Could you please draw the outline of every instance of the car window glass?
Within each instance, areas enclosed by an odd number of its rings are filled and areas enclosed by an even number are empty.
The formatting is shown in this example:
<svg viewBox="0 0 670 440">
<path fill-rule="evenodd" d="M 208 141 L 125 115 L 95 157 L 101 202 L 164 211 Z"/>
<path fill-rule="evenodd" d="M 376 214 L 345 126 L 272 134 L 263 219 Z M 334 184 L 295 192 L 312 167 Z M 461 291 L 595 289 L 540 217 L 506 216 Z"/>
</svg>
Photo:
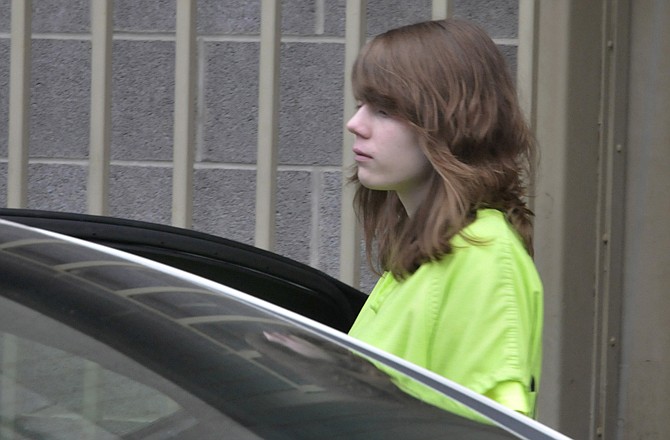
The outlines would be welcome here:
<svg viewBox="0 0 670 440">
<path fill-rule="evenodd" d="M 190 396 L 182 395 L 183 391 L 116 352 L 61 324 L 4 298 L 0 298 L 3 319 L 0 324 L 0 439 L 47 439 L 51 440 L 144 438 L 215 439 L 224 430 L 241 439 L 257 439 L 258 437 Z M 10 313 L 16 319 L 6 319 Z"/>
</svg>

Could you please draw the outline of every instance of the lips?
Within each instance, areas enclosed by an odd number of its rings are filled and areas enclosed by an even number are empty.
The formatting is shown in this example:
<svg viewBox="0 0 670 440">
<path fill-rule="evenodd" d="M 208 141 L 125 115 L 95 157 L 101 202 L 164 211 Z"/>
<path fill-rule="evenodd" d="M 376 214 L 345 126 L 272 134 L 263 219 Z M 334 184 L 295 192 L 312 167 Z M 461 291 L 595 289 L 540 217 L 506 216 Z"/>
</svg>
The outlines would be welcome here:
<svg viewBox="0 0 670 440">
<path fill-rule="evenodd" d="M 363 152 L 362 150 L 354 146 L 353 151 L 355 155 L 355 159 L 357 162 L 364 161 L 371 159 L 372 159 L 372 156 Z"/>
</svg>

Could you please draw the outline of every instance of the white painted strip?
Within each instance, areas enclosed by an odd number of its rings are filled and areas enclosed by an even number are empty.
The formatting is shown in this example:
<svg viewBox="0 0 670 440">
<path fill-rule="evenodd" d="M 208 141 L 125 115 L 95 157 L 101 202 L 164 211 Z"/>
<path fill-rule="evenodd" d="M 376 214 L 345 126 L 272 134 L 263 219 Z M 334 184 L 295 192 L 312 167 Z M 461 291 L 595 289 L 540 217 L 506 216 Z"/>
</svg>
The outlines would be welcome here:
<svg viewBox="0 0 670 440">
<path fill-rule="evenodd" d="M 10 71 L 9 121 L 8 134 L 8 171 L 7 206 L 11 208 L 23 208 L 27 206 L 28 168 L 30 105 L 31 60 L 31 22 L 32 0 L 13 0 L 11 8 L 11 38 Z"/>
<path fill-rule="evenodd" d="M 534 102 L 536 98 L 537 90 L 537 69 L 535 65 L 537 58 L 538 20 L 537 16 L 538 12 L 537 0 L 520 0 L 519 5 L 519 16 L 518 33 L 519 37 L 516 43 L 518 45 L 517 56 L 517 87 L 521 106 L 532 127 L 535 125 L 536 113 Z M 497 44 L 503 44 L 498 41 Z"/>
<path fill-rule="evenodd" d="M 498 45 L 516 46 L 519 45 L 519 39 L 509 38 L 493 38 L 494 43 Z"/>
<path fill-rule="evenodd" d="M 278 135 L 279 93 L 279 61 L 281 26 L 281 3 L 274 0 L 263 0 L 261 12 L 261 35 L 259 69 L 259 97 L 257 163 L 255 226 L 255 245 L 261 249 L 273 250 L 275 246 L 275 226 Z"/>
<path fill-rule="evenodd" d="M 193 210 L 193 176 L 195 149 L 195 127 L 196 83 L 197 79 L 196 64 L 197 53 L 196 42 L 196 0 L 177 0 L 176 23 L 175 81 L 174 126 L 172 201 L 172 224 L 177 227 L 190 228 L 192 224 Z"/>
<path fill-rule="evenodd" d="M 91 0 L 91 98 L 90 123 L 89 172 L 87 194 L 88 213 L 98 215 L 106 215 L 108 211 L 108 198 L 111 133 L 111 93 L 112 71 L 112 20 L 113 0 Z"/>
<path fill-rule="evenodd" d="M 539 6 L 536 0 L 519 0 L 519 12 L 517 60 L 517 91 L 521 107 L 532 131 L 535 132 L 537 121 L 537 110 L 536 105 L 538 86 L 538 71 L 537 66 L 538 52 L 539 18 L 538 20 Z M 528 182 L 529 194 L 535 194 L 535 176 L 531 176 L 531 180 Z M 528 202 L 531 209 L 535 209 L 535 197 L 529 197 Z"/>
<path fill-rule="evenodd" d="M 453 0 L 433 0 L 432 5 L 432 19 L 437 20 L 444 19 L 453 16 Z"/>
<path fill-rule="evenodd" d="M 353 208 L 354 186 L 346 184 L 349 174 L 354 162 L 354 155 L 352 150 L 353 136 L 343 127 L 344 134 L 343 139 L 342 166 L 343 181 L 341 215 L 340 277 L 342 281 L 356 287 L 360 285 L 360 235 L 358 222 Z M 345 55 L 344 72 L 345 77 L 344 86 L 344 125 L 354 113 L 356 104 L 353 96 L 351 78 L 351 72 L 358 53 L 366 39 L 366 0 L 348 0 L 346 7 Z"/>
</svg>

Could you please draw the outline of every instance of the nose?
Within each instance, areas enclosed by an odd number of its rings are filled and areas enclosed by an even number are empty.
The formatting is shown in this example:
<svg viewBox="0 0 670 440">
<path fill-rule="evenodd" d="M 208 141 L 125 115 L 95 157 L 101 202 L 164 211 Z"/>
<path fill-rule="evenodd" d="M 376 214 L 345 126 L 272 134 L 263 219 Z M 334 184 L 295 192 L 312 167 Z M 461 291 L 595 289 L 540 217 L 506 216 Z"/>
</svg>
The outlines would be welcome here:
<svg viewBox="0 0 670 440">
<path fill-rule="evenodd" d="M 367 126 L 365 123 L 365 105 L 363 105 L 358 108 L 356 112 L 349 120 L 346 125 L 347 130 L 351 132 L 352 134 L 363 137 L 367 136 L 368 130 Z"/>
</svg>

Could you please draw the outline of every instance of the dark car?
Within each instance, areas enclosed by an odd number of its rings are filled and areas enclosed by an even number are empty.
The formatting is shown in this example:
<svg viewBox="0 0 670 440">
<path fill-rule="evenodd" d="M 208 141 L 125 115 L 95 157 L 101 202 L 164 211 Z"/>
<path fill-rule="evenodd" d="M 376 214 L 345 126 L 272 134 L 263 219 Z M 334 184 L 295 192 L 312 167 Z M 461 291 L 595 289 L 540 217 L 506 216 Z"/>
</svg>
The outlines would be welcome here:
<svg viewBox="0 0 670 440">
<path fill-rule="evenodd" d="M 554 439 L 566 437 L 433 374 L 351 338 L 337 330 L 238 290 L 157 262 L 89 242 L 0 220 L 0 438 L 17 439 L 372 439 L 427 439 L 448 438 L 503 439 L 509 438 Z M 479 414 L 475 417 L 449 412 L 413 398 L 394 385 L 396 375 L 407 375 Z M 356 295 L 344 287 L 330 312 L 354 307 Z M 295 303 L 304 289 L 299 283 Z M 315 270 L 314 277 L 330 278 Z M 264 257 L 273 258 L 271 253 L 260 252 Z"/>
</svg>

